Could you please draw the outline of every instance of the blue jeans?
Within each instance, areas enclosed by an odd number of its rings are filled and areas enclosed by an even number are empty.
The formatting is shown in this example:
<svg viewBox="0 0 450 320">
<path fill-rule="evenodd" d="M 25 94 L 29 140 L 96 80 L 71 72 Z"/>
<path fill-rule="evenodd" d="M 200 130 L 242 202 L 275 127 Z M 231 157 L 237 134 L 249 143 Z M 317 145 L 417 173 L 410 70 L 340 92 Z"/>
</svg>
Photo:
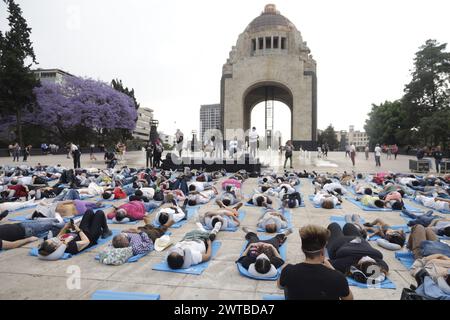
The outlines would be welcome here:
<svg viewBox="0 0 450 320">
<path fill-rule="evenodd" d="M 416 215 L 405 210 L 401 212 L 410 218 L 415 219 L 408 223 L 408 226 L 413 226 L 419 224 L 425 226 L 423 227 L 428 227 L 434 219 L 438 219 L 441 217 L 433 215 L 433 211 L 430 211 L 425 214 L 421 215 Z"/>
<path fill-rule="evenodd" d="M 145 203 L 145 202 L 143 203 L 147 213 L 148 212 L 149 212 L 156 208 L 157 208 L 163 203 L 161 202 L 156 201 L 152 200 L 148 201 L 150 202 Z"/>
<path fill-rule="evenodd" d="M 58 196 L 54 198 L 54 201 L 59 201 L 76 200 L 80 200 L 80 197 L 78 191 L 73 189 L 64 189 Z"/>
<path fill-rule="evenodd" d="M 133 185 L 126 185 L 122 187 L 122 189 L 127 195 L 127 196 L 131 195 L 135 193 L 135 189 L 131 186 Z"/>
<path fill-rule="evenodd" d="M 57 235 L 64 226 L 65 224 L 64 222 L 60 222 L 56 219 L 52 218 L 41 218 L 36 220 L 24 221 L 19 224 L 25 229 L 25 234 L 26 238 L 34 236 L 37 237 L 42 235 L 52 230 L 53 235 Z"/>
</svg>

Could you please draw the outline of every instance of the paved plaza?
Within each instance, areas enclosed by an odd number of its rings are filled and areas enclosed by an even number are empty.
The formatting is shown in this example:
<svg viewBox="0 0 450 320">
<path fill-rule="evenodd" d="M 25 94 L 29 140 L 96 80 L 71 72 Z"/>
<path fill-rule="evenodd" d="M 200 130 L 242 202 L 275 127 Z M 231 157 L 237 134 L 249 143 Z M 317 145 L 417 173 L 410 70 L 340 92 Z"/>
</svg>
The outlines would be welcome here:
<svg viewBox="0 0 450 320">
<path fill-rule="evenodd" d="M 38 244 L 32 243 L 21 248 L 0 253 L 0 282 L 2 286 L 0 293 L 0 299 L 89 299 L 95 291 L 100 290 L 152 293 L 160 294 L 162 300 L 173 299 L 197 300 L 202 299 L 253 299 L 260 300 L 264 294 L 282 294 L 274 281 L 257 281 L 240 276 L 235 263 L 245 241 L 243 231 L 235 232 L 220 232 L 217 239 L 222 245 L 217 255 L 213 258 L 208 267 L 201 276 L 154 271 L 151 266 L 163 260 L 165 252 L 153 252 L 136 263 L 130 263 L 120 266 L 105 266 L 94 260 L 100 248 L 76 256 L 68 260 L 47 262 L 28 255 L 29 250 Z M 287 263 L 297 263 L 305 259 L 300 249 L 300 238 L 297 229 L 308 224 L 329 225 L 329 216 L 358 213 L 367 220 L 383 217 L 389 224 L 398 225 L 406 223 L 397 212 L 365 212 L 344 199 L 343 210 L 315 209 L 311 203 L 305 199 L 306 207 L 291 210 L 295 231 L 287 240 Z M 396 285 L 396 289 L 359 289 L 351 286 L 355 299 L 373 300 L 400 299 L 402 289 L 415 282 L 405 267 L 395 259 L 393 252 L 378 248 L 382 252 L 391 270 L 389 277 Z M 295 169 L 322 172 L 340 172 L 352 170 L 350 159 L 345 157 L 343 153 L 330 153 L 327 161 L 317 158 L 313 152 L 310 158 L 302 158 L 296 152 L 294 164 Z M 387 160 L 383 157 L 381 170 L 408 172 L 408 161 L 410 157 L 400 155 L 397 160 Z M 71 161 L 64 156 L 49 156 L 30 157 L 29 165 L 46 164 L 70 166 Z M 370 160 L 366 161 L 363 153 L 358 153 L 355 172 L 375 172 L 375 164 L 372 153 Z M 245 207 L 246 215 L 241 225 L 255 229 L 261 208 Z M 71 265 L 81 269 L 81 285 L 79 289 L 69 290 L 67 285 Z M 143 152 L 131 152 L 126 155 L 126 164 L 135 167 L 143 166 L 145 161 Z M 181 229 L 171 229 L 172 237 L 177 242 L 185 233 L 196 228 L 195 219 L 191 219 Z M 89 155 L 83 155 L 81 163 L 83 167 L 106 167 L 99 153 L 97 161 L 89 162 Z M 314 191 L 309 179 L 302 179 L 301 192 L 305 198 Z M 243 184 L 244 194 L 251 194 L 256 186 L 256 179 L 249 179 Z M 277 161 L 273 160 L 274 168 L 281 170 L 280 164 L 283 159 L 275 155 Z M 12 164 L 11 159 L 0 158 L 0 165 Z M 216 205 L 211 202 L 200 209 L 201 211 Z M 128 226 L 112 225 L 112 229 L 124 229 Z M 23 215 L 33 210 L 19 212 Z"/>
</svg>

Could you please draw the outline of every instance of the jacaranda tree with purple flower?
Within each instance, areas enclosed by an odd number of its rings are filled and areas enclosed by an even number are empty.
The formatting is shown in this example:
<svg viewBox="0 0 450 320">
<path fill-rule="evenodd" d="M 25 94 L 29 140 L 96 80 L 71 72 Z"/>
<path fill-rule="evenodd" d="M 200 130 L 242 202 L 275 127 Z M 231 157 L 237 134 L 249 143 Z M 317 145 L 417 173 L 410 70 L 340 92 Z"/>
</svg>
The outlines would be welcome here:
<svg viewBox="0 0 450 320">
<path fill-rule="evenodd" d="M 28 124 L 39 126 L 53 135 L 60 137 L 61 142 L 73 141 L 80 144 L 91 143 L 112 143 L 130 138 L 131 132 L 136 128 L 137 114 L 134 101 L 128 96 L 115 90 L 109 85 L 103 82 L 75 77 L 66 77 L 62 83 L 42 82 L 40 87 L 34 89 L 37 105 L 34 111 L 26 116 L 22 121 Z"/>
</svg>

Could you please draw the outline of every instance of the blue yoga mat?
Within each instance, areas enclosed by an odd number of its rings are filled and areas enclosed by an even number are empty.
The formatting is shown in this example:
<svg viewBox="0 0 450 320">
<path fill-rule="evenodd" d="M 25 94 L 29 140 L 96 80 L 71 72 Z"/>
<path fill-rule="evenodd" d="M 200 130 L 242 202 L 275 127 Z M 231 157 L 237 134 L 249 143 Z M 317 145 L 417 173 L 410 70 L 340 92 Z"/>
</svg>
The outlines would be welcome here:
<svg viewBox="0 0 450 320">
<path fill-rule="evenodd" d="M 319 205 L 314 204 L 313 199 L 314 199 L 314 195 L 309 195 L 308 198 L 312 204 L 313 204 L 315 208 L 321 208 L 321 206 Z M 339 204 L 338 203 L 334 209 L 342 209 L 342 206 Z"/>
<path fill-rule="evenodd" d="M 114 220 L 112 219 L 107 219 L 107 223 L 109 224 L 124 225 L 134 225 L 138 224 L 138 223 L 143 220 L 141 220 L 129 221 L 125 223 L 114 222 Z"/>
<path fill-rule="evenodd" d="M 273 301 L 282 301 L 286 300 L 285 297 L 286 296 L 280 295 L 272 295 L 266 294 L 268 295 L 263 295 L 262 299 L 264 300 Z"/>
<path fill-rule="evenodd" d="M 121 232 L 118 230 L 111 230 L 113 234 L 109 237 L 105 239 L 100 238 L 97 242 L 97 244 L 88 248 L 77 254 L 75 256 L 88 252 L 98 247 L 107 243 L 116 235 Z M 38 256 L 38 248 L 32 248 L 29 253 L 30 256 Z M 64 253 L 60 260 L 67 260 L 73 257 L 73 255 L 68 253 Z"/>
<path fill-rule="evenodd" d="M 431 207 L 426 206 L 421 203 L 420 202 L 415 200 L 416 199 L 412 199 L 412 201 L 426 208 L 437 211 L 444 214 L 450 214 L 450 211 L 444 210 L 437 210 Z"/>
<path fill-rule="evenodd" d="M 406 251 L 402 251 L 400 252 L 395 252 L 395 256 L 397 260 L 399 260 L 402 264 L 404 266 L 408 269 L 412 269 L 411 268 L 415 260 L 413 253 L 409 251 L 405 252 Z"/>
<path fill-rule="evenodd" d="M 238 268 L 239 273 L 244 276 L 252 279 L 259 280 L 272 281 L 276 281 L 279 277 L 281 273 L 281 267 L 277 269 L 277 275 L 269 278 L 263 277 L 257 277 L 250 274 L 247 269 L 244 268 L 240 263 L 236 263 Z M 279 248 L 280 255 L 284 261 L 285 259 L 286 261 L 287 251 L 287 242 L 286 242 Z M 267 240 L 273 237 L 271 236 L 260 236 L 259 239 L 262 240 Z M 245 250 L 248 242 L 246 242 L 241 250 L 240 257 L 242 254 Z"/>
<path fill-rule="evenodd" d="M 169 272 L 180 273 L 185 274 L 198 275 L 202 274 L 204 270 L 206 270 L 212 258 L 214 258 L 217 254 L 221 246 L 221 242 L 214 241 L 212 244 L 212 251 L 211 258 L 210 260 L 186 269 L 177 269 L 175 270 L 170 268 L 167 263 L 165 259 L 160 263 L 157 264 L 152 267 L 153 270 Z"/>
<path fill-rule="evenodd" d="M 351 286 L 355 286 L 359 288 L 366 288 L 364 289 L 370 288 L 389 289 L 396 289 L 396 287 L 394 283 L 389 279 L 387 278 L 382 282 L 379 284 L 372 286 L 370 286 L 366 284 L 358 282 L 355 280 L 349 277 L 347 277 L 347 281 L 350 287 Z"/>
<path fill-rule="evenodd" d="M 223 232 L 222 231 L 230 232 L 234 232 L 238 230 L 238 228 L 237 226 L 233 226 L 233 227 L 228 226 L 226 229 L 222 229 L 219 231 Z M 243 210 L 239 210 L 238 213 L 239 213 L 238 220 L 240 220 L 242 222 L 246 215 L 245 211 Z M 207 228 L 209 227 L 204 225 L 202 226 L 206 229 L 204 230 L 212 230 L 211 228 Z M 231 222 L 231 218 L 226 217 L 228 218 Z"/>
<path fill-rule="evenodd" d="M 157 294 L 151 294 L 131 292 L 124 292 L 104 291 L 97 291 L 92 295 L 91 300 L 159 300 L 161 295 Z"/>
<path fill-rule="evenodd" d="M 278 232 L 283 232 L 283 231 L 293 227 L 292 222 L 292 216 L 290 210 L 286 210 L 284 215 L 287 221 L 287 228 L 283 228 Z M 262 228 L 258 227 L 257 230 L 257 232 L 266 232 L 266 230 Z M 262 210 L 265 211 L 265 209 Z"/>
<path fill-rule="evenodd" d="M 187 219 L 182 220 L 172 225 L 171 228 L 176 228 L 174 229 L 180 228 L 186 224 L 197 212 L 198 211 L 198 207 L 196 206 L 192 207 L 188 207 L 186 208 L 187 214 Z M 155 227 L 160 227 L 160 224 L 155 218 L 152 223 Z"/>
<path fill-rule="evenodd" d="M 390 208 L 373 208 L 362 205 L 362 203 L 361 202 L 349 197 L 345 197 L 348 201 L 352 203 L 365 211 L 370 211 L 375 212 L 379 211 L 380 212 L 392 212 L 397 210 L 393 210 Z M 410 212 L 423 212 L 423 210 L 411 206 L 405 203 L 405 208 Z"/>
<path fill-rule="evenodd" d="M 331 222 L 333 222 L 337 223 L 343 228 L 347 222 L 345 221 L 345 217 L 343 216 L 331 216 L 330 219 Z M 365 219 L 361 217 L 360 220 L 360 221 L 363 225 L 365 223 Z"/>
<path fill-rule="evenodd" d="M 406 225 L 397 225 L 395 226 L 391 226 L 388 228 L 395 230 L 402 230 L 406 233 L 410 233 L 410 228 Z M 375 241 L 382 238 L 378 235 L 369 238 L 370 241 Z"/>
</svg>

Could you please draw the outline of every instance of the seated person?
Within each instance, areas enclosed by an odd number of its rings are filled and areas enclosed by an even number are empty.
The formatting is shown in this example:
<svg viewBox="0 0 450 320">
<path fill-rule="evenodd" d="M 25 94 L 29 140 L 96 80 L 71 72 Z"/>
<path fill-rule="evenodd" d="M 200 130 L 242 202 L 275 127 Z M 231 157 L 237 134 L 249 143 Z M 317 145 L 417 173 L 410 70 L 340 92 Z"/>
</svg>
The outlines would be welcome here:
<svg viewBox="0 0 450 320">
<path fill-rule="evenodd" d="M 0 224 L 0 250 L 6 250 L 18 248 L 24 245 L 38 240 L 38 237 L 43 235 L 45 233 L 50 231 L 54 234 L 58 234 L 65 224 L 62 220 L 60 216 L 59 219 L 53 218 L 45 219 L 41 219 L 37 221 L 25 221 L 20 223 L 8 224 Z M 0 216 L 0 220 L 7 216 L 7 212 L 3 212 Z"/>
<path fill-rule="evenodd" d="M 116 206 L 112 212 L 106 215 L 108 219 L 113 220 L 114 223 L 124 223 L 132 221 L 138 221 L 143 219 L 147 212 L 157 207 L 158 205 L 151 203 L 145 203 L 141 201 L 131 201 L 120 206 L 116 208 Z"/>
<path fill-rule="evenodd" d="M 285 262 L 281 257 L 278 249 L 283 245 L 286 240 L 288 235 L 292 233 L 291 229 L 286 230 L 284 233 L 278 234 L 274 237 L 268 240 L 260 240 L 255 232 L 251 232 L 248 228 L 244 227 L 242 229 L 246 234 L 245 238 L 248 242 L 246 248 L 239 259 L 236 262 L 241 264 L 252 275 L 258 277 L 265 277 L 270 278 L 276 276 L 278 272 L 277 269 L 281 267 Z"/>
<path fill-rule="evenodd" d="M 255 193 L 252 197 L 247 203 L 256 206 L 261 207 L 265 207 L 272 204 L 273 203 L 271 199 L 269 197 L 262 194 Z"/>
<path fill-rule="evenodd" d="M 282 229 L 286 229 L 288 226 L 288 222 L 284 215 L 285 213 L 283 208 L 281 213 L 275 210 L 267 208 L 258 221 L 257 227 L 263 229 L 268 233 L 276 233 L 281 232 Z"/>
<path fill-rule="evenodd" d="M 190 267 L 210 260 L 212 252 L 212 242 L 210 238 L 211 233 L 203 229 L 199 228 L 200 229 L 188 232 L 181 241 L 174 245 L 169 251 L 167 257 L 167 263 L 170 269 L 186 269 Z"/>
<path fill-rule="evenodd" d="M 282 200 L 282 206 L 286 208 L 299 208 L 302 202 L 301 196 L 299 192 L 295 192 L 291 194 L 284 194 L 281 200 Z"/>
<path fill-rule="evenodd" d="M 416 195 L 415 200 L 420 203 L 426 207 L 428 207 L 438 211 L 450 211 L 450 199 L 428 197 L 418 194 L 420 195 Z"/>
<path fill-rule="evenodd" d="M 345 275 L 349 275 L 359 282 L 366 283 L 368 278 L 373 276 L 376 281 L 383 282 L 389 271 L 389 267 L 383 259 L 382 253 L 371 246 L 369 242 L 363 239 L 361 234 L 354 224 L 349 223 L 345 224 L 343 230 L 338 223 L 332 223 L 327 227 L 330 232 L 330 236 L 327 247 L 331 265 L 337 270 L 341 272 Z M 374 273 L 374 269 L 379 271 Z"/>
<path fill-rule="evenodd" d="M 64 253 L 77 254 L 90 247 L 96 245 L 99 238 L 101 237 L 104 239 L 112 235 L 112 233 L 107 226 L 106 217 L 102 210 L 95 212 L 89 209 L 83 216 L 79 226 L 72 221 L 67 223 L 56 237 L 46 240 L 39 246 L 38 253 L 40 257 L 47 257 L 56 251 L 60 252 L 60 256 L 54 258 L 56 259 L 60 258 Z M 64 247 L 64 252 L 59 248 Z"/>
<path fill-rule="evenodd" d="M 315 205 L 325 209 L 331 209 L 335 208 L 338 204 L 342 203 L 342 200 L 338 197 L 334 195 L 330 195 L 327 191 L 320 191 L 316 190 L 315 197 L 314 195 L 313 202 Z"/>
<path fill-rule="evenodd" d="M 372 233 L 369 238 L 376 236 L 380 236 L 383 240 L 384 239 L 391 243 L 396 244 L 402 247 L 405 245 L 406 240 L 406 236 L 404 230 L 397 230 L 390 228 L 390 224 L 385 223 L 382 219 L 378 218 L 373 221 L 374 222 L 364 224 L 365 230 Z"/>
<path fill-rule="evenodd" d="M 408 240 L 407 247 L 413 254 L 415 259 L 420 259 L 424 257 L 423 246 L 422 242 L 427 241 L 435 242 L 440 243 L 438 237 L 432 228 L 426 228 L 421 225 L 416 225 L 412 227 L 410 236 Z M 443 254 L 450 257 L 450 246 L 448 249 L 446 248 L 441 251 L 442 247 L 440 248 L 436 248 L 437 254 Z"/>
<path fill-rule="evenodd" d="M 329 261 L 325 256 L 325 247 L 329 238 L 329 231 L 322 227 L 313 225 L 309 225 L 300 229 L 300 234 L 303 254 L 305 254 L 305 262 L 294 265 L 289 264 L 284 267 L 278 281 L 278 287 L 284 290 L 286 300 L 353 300 L 353 296 L 345 276 L 340 272 L 335 270 Z"/>
</svg>

